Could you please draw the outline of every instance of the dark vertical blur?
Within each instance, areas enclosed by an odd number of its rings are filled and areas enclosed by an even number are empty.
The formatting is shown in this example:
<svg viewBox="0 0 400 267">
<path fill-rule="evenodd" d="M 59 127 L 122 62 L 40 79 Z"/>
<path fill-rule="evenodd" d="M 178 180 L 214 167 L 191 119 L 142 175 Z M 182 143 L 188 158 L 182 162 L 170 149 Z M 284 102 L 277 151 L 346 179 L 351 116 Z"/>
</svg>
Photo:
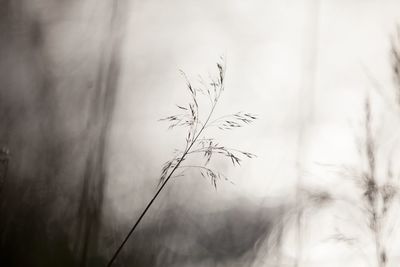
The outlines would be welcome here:
<svg viewBox="0 0 400 267">
<path fill-rule="evenodd" d="M 101 41 L 87 40 L 62 24 L 69 17 L 73 20 L 73 9 L 87 1 L 42 1 L 0 0 L 0 9 L 0 182 L 0 266 L 70 266 L 79 265 L 86 266 L 91 258 L 96 258 L 97 238 L 101 224 L 101 210 L 106 180 L 105 161 L 107 131 L 111 122 L 119 70 L 119 46 L 120 32 L 116 25 L 122 21 L 119 13 L 121 1 L 110 1 L 107 8 L 103 3 L 95 7 L 108 16 L 98 16 Z M 71 37 L 86 43 L 87 48 L 82 48 L 81 53 L 89 59 L 84 67 L 73 65 L 80 55 L 74 49 L 62 50 L 62 42 Z M 53 30 L 57 25 L 62 25 L 60 33 Z M 74 68 L 81 69 L 78 73 L 73 72 Z"/>
<path fill-rule="evenodd" d="M 45 34 L 42 22 L 27 12 L 24 2 L 19 0 L 2 0 L 0 6 L 0 26 L 1 30 L 0 45 L 0 79 L 2 87 L 0 91 L 0 142 L 4 152 L 2 156 L 6 157 L 7 171 L 3 171 L 0 210 L 1 214 L 0 229 L 1 238 L 0 242 L 1 266 L 47 266 L 52 261 L 51 257 L 40 257 L 44 253 L 67 258 L 68 251 L 66 243 L 62 243 L 63 231 L 55 231 L 56 226 L 49 224 L 48 215 L 52 207 L 52 201 L 57 194 L 56 181 L 63 155 L 60 149 L 60 137 L 57 131 L 62 130 L 57 123 L 56 104 L 54 77 L 49 69 L 48 59 L 44 50 Z M 50 238 L 60 241 L 56 248 L 49 245 Z M 71 264 L 66 260 L 64 266 Z"/>
<path fill-rule="evenodd" d="M 106 169 L 106 155 L 108 135 L 113 113 L 118 84 L 118 80 L 120 68 L 120 56 L 121 34 L 122 21 L 124 17 L 122 11 L 126 8 L 121 5 L 123 1 L 114 1 L 110 3 L 111 15 L 109 19 L 108 36 L 100 50 L 101 54 L 100 63 L 97 69 L 97 76 L 94 88 L 94 93 L 91 97 L 88 125 L 86 130 L 89 144 L 88 149 L 89 149 L 83 179 L 82 191 L 79 206 L 77 237 L 75 249 L 80 255 L 80 266 L 87 266 L 90 258 L 97 255 L 97 247 L 101 223 L 103 203 L 107 176 Z M 95 260 L 92 264 L 98 264 Z"/>
</svg>

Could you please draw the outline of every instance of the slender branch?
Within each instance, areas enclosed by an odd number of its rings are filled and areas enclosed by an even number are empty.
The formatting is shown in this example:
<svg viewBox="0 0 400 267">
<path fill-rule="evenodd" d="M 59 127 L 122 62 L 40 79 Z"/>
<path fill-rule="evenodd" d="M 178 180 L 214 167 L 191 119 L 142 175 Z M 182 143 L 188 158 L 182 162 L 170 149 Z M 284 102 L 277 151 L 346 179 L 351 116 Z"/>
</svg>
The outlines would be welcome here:
<svg viewBox="0 0 400 267">
<path fill-rule="evenodd" d="M 195 143 L 204 130 L 212 115 L 214 111 L 220 95 L 219 93 L 217 98 L 212 107 L 205 122 L 193 140 L 191 141 L 189 146 L 185 150 L 177 163 L 173 168 L 165 180 L 161 185 L 155 194 L 149 202 L 139 217 L 126 236 L 120 245 L 114 253 L 107 265 L 109 267 L 113 264 L 124 246 L 135 230 L 158 196 L 170 179 L 174 173 L 179 167 L 185 158 L 185 157 L 190 151 L 192 147 Z"/>
<path fill-rule="evenodd" d="M 215 119 L 209 123 L 211 124 L 208 125 L 208 127 L 214 126 L 216 125 L 212 125 L 215 123 L 225 118 L 232 117 L 232 116 L 230 113 L 229 115 L 225 115 Z"/>
<path fill-rule="evenodd" d="M 141 221 L 153 203 L 165 186 L 171 177 L 172 175 L 179 166 L 183 160 L 186 153 L 184 153 L 184 154 L 180 159 L 177 164 L 173 169 L 165 180 L 159 188 L 156 193 L 147 205 L 139 217 L 126 236 L 118 248 L 115 252 L 107 265 L 107 267 L 113 266 L 112 265 L 122 249 Z"/>
</svg>

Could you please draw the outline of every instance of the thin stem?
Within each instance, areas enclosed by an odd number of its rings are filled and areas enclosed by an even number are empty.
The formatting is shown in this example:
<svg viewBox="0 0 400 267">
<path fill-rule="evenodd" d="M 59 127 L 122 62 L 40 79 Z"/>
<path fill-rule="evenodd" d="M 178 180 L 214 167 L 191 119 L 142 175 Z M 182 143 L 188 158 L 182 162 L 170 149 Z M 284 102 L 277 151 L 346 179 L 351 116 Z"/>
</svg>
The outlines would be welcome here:
<svg viewBox="0 0 400 267">
<path fill-rule="evenodd" d="M 193 150 L 187 153 L 188 154 L 202 153 L 208 151 L 208 149 L 218 151 L 234 151 L 238 153 L 245 153 L 250 155 L 254 157 L 256 157 L 256 155 L 249 153 L 236 149 L 228 147 L 208 147 L 210 146 L 202 148 L 194 150 Z"/>
<path fill-rule="evenodd" d="M 170 178 L 175 171 L 183 160 L 186 153 L 184 153 L 184 154 L 180 159 L 177 164 L 170 173 L 164 182 L 159 188 L 156 193 L 147 205 L 143 211 L 140 216 L 130 230 L 119 247 L 118 248 L 113 255 L 107 266 L 108 267 L 112 266 L 113 263 L 126 243 L 137 227 L 153 203 L 167 183 Z"/>
<path fill-rule="evenodd" d="M 234 116 L 231 114 L 229 115 L 225 115 L 215 119 L 209 123 L 211 124 L 208 125 L 208 127 L 216 126 L 218 125 L 212 125 L 215 123 L 225 118 L 228 118 Z"/>
<path fill-rule="evenodd" d="M 211 170 L 212 169 L 199 165 L 186 165 L 178 167 L 181 168 L 198 168 L 207 170 Z"/>
<path fill-rule="evenodd" d="M 211 109 L 209 114 L 204 124 L 199 131 L 193 140 L 191 141 L 189 146 L 187 147 L 177 163 L 171 171 L 165 180 L 147 205 L 139 217 L 126 236 L 118 248 L 114 253 L 107 265 L 109 267 L 113 264 L 120 252 L 143 218 L 156 199 L 167 183 L 183 161 L 188 153 L 206 127 L 206 126 L 210 119 L 213 113 L 219 98 L 220 92 Z"/>
</svg>

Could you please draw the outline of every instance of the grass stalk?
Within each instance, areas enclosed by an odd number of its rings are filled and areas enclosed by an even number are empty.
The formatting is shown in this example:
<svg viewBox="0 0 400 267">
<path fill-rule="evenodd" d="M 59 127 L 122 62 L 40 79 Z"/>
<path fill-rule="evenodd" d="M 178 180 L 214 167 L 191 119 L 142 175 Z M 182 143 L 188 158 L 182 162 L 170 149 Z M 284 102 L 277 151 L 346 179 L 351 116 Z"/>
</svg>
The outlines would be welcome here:
<svg viewBox="0 0 400 267">
<path fill-rule="evenodd" d="M 199 169 L 202 176 L 210 178 L 213 186 L 217 188 L 217 180 L 224 176 L 214 171 L 206 166 L 210 161 L 213 154 L 221 154 L 227 157 L 232 161 L 233 165 L 239 165 L 241 160 L 238 154 L 242 155 L 248 158 L 252 158 L 256 156 L 250 153 L 228 148 L 219 144 L 212 138 L 201 138 L 204 134 L 205 130 L 212 127 L 216 127 L 222 130 L 227 130 L 241 127 L 252 122 L 257 116 L 241 112 L 221 117 L 216 120 L 210 121 L 224 88 L 225 66 L 219 62 L 217 65 L 219 71 L 218 78 L 212 80 L 207 84 L 203 83 L 203 88 L 195 88 L 190 82 L 186 75 L 182 72 L 187 83 L 187 87 L 191 96 L 191 101 L 188 106 L 177 106 L 183 113 L 167 117 L 162 120 L 171 122 L 170 129 L 179 126 L 188 127 L 185 149 L 181 151 L 171 160 L 165 163 L 162 169 L 159 186 L 155 193 L 129 231 L 108 262 L 107 267 L 111 267 L 130 238 L 131 238 L 138 226 L 162 191 L 178 169 L 185 169 L 194 168 Z M 198 92 L 210 100 L 211 106 L 204 123 L 200 120 L 199 109 Z M 204 164 L 182 166 L 181 164 L 191 155 L 197 153 L 202 153 L 206 160 Z"/>
</svg>

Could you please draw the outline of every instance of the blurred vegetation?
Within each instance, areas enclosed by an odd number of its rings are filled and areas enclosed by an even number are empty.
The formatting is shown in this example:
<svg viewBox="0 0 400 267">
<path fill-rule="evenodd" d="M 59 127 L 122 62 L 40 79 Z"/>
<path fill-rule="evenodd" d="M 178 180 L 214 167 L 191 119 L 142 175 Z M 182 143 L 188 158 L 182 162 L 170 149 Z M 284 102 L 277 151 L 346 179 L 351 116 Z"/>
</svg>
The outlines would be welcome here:
<svg viewBox="0 0 400 267">
<path fill-rule="evenodd" d="M 99 64 L 91 64 L 82 72 L 98 81 L 92 86 L 90 81 L 85 81 L 83 73 L 75 75 L 56 73 L 61 68 L 55 62 L 73 59 L 74 55 L 62 53 L 51 54 L 49 49 L 54 41 L 48 19 L 52 12 L 60 16 L 53 23 L 61 23 L 63 18 L 70 15 L 66 4 L 61 1 L 52 4 L 41 1 L 48 8 L 44 10 L 36 7 L 40 3 L 21 0 L 1 0 L 0 5 L 0 58 L 0 80 L 4 89 L 0 91 L 0 150 L 0 266 L 98 266 L 103 260 L 89 241 L 95 241 L 101 226 L 101 215 L 102 201 L 105 183 L 105 163 L 103 159 L 105 154 L 107 130 L 112 117 L 113 101 L 117 86 L 119 59 L 118 38 L 111 38 L 109 30 L 114 30 L 115 16 L 115 4 L 104 10 L 110 15 L 102 18 L 107 27 L 103 34 L 105 39 L 93 53 Z M 90 108 L 86 116 L 84 108 L 73 111 L 68 106 L 76 107 L 79 98 L 88 103 Z M 63 83 L 72 81 L 79 88 L 63 88 Z M 61 40 L 69 36 L 57 35 Z M 70 2 L 69 6 L 78 5 Z"/>
</svg>

